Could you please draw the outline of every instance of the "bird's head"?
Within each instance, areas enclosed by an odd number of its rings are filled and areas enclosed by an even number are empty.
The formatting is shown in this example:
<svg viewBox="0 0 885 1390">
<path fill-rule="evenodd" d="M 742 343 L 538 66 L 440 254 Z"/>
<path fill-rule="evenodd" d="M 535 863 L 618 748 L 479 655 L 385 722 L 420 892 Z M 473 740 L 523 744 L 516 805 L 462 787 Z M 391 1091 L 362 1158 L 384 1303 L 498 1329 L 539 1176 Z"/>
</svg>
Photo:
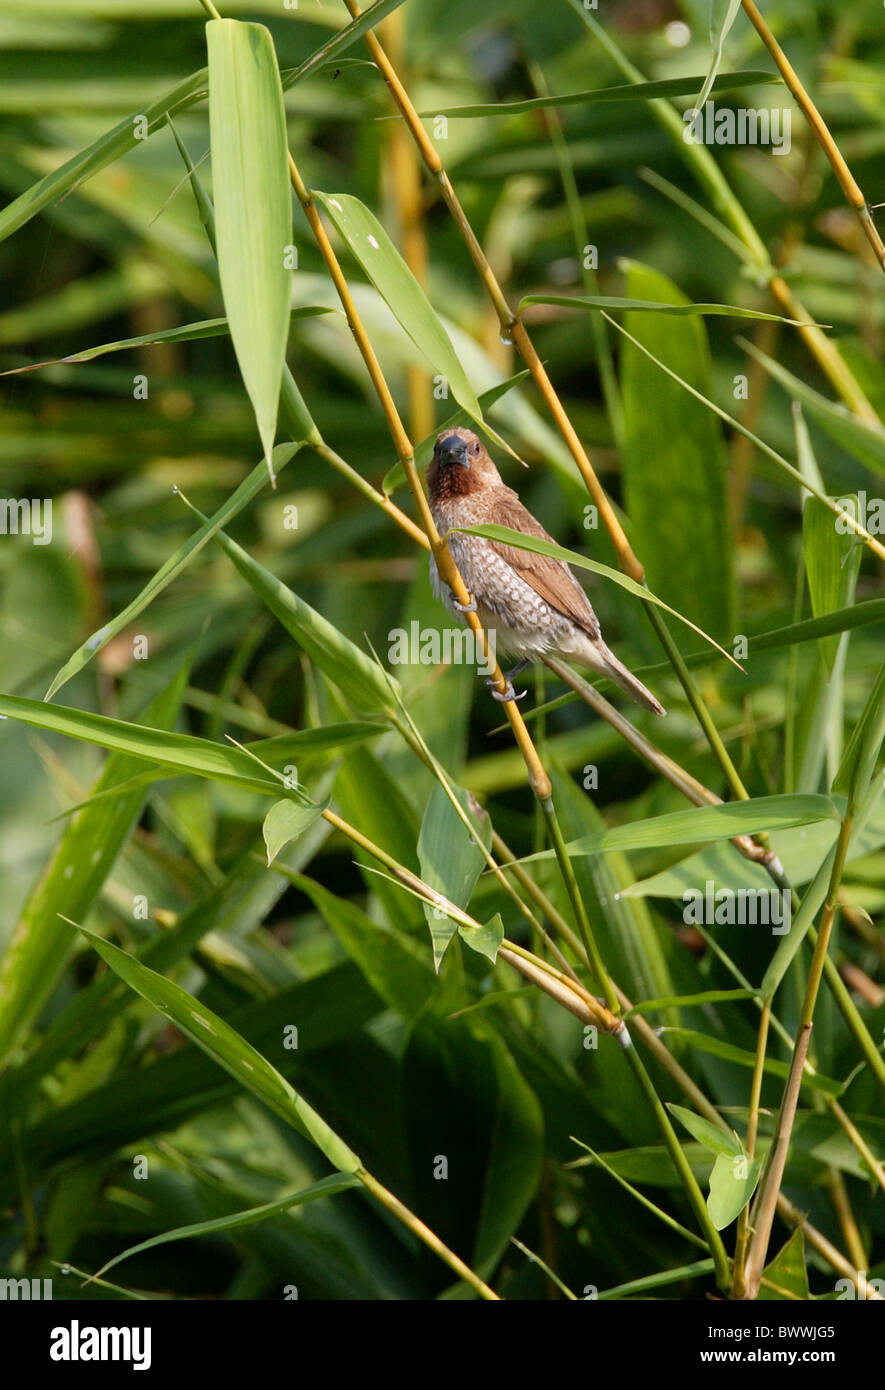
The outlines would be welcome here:
<svg viewBox="0 0 885 1390">
<path fill-rule="evenodd" d="M 500 484 L 501 478 L 495 465 L 481 440 L 469 429 L 459 427 L 443 431 L 437 438 L 431 463 L 428 469 L 428 484 L 432 499 L 469 495 Z"/>
</svg>

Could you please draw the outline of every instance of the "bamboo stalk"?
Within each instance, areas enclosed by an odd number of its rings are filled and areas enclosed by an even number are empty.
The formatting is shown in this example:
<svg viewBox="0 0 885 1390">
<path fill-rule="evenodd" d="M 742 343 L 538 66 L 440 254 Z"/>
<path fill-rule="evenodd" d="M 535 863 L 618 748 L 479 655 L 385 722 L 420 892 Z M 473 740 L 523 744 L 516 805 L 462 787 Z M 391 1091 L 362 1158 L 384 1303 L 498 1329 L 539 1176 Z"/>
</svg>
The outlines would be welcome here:
<svg viewBox="0 0 885 1390">
<path fill-rule="evenodd" d="M 885 270 L 885 245 L 875 225 L 869 204 L 853 176 L 833 137 L 811 97 L 769 28 L 762 14 L 752 0 L 742 0 L 743 9 L 778 68 L 786 85 L 802 111 L 814 135 L 826 155 L 847 202 L 855 214 L 880 266 Z"/>
</svg>

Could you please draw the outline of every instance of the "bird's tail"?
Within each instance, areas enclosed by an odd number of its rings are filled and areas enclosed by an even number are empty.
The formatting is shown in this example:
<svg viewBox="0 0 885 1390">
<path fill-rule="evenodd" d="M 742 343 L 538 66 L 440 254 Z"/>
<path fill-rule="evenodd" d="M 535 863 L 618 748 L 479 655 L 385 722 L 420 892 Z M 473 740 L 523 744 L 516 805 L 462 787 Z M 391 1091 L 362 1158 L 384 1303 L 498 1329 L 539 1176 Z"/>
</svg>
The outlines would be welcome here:
<svg viewBox="0 0 885 1390">
<path fill-rule="evenodd" d="M 645 686 L 604 644 L 600 644 L 601 650 L 599 654 L 602 659 L 597 669 L 606 675 L 633 698 L 635 702 L 644 708 L 659 715 L 665 715 L 666 711 L 657 699 Z"/>
</svg>

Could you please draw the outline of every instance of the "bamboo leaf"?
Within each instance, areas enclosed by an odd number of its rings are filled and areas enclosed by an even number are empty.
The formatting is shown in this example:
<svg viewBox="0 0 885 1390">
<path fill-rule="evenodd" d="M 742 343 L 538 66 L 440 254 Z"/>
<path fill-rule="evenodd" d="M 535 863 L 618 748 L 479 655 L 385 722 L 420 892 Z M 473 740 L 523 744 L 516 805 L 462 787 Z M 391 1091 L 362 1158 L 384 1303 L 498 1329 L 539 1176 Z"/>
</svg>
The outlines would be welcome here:
<svg viewBox="0 0 885 1390">
<path fill-rule="evenodd" d="M 798 326 L 797 322 L 775 314 L 727 304 L 686 302 L 680 303 L 613 296 L 532 294 L 522 298 L 519 305 L 520 314 L 525 307 L 542 304 L 568 308 L 598 308 L 639 312 L 650 312 L 683 317 L 708 316 L 720 316 L 767 320 Z"/>
<path fill-rule="evenodd" d="M 314 196 L 321 204 L 369 278 L 402 327 L 437 372 L 445 378 L 454 397 L 473 420 L 483 419 L 480 404 L 447 334 L 423 290 L 377 218 L 360 200 L 350 195 L 315 192 Z"/>
<path fill-rule="evenodd" d="M 742 1155 L 743 1150 L 739 1140 L 735 1135 L 727 1133 L 707 1119 L 684 1107 L 673 1103 L 668 1103 L 667 1107 L 670 1112 L 677 1117 L 692 1136 L 711 1152 L 717 1155 L 730 1157 Z"/>
<path fill-rule="evenodd" d="M 314 1143 L 339 1172 L 357 1174 L 362 1171 L 361 1161 L 279 1072 L 233 1028 L 182 988 L 151 970 L 133 957 L 79 924 L 74 923 L 106 963 L 137 993 L 172 1022 L 185 1035 L 244 1087 Z"/>
<path fill-rule="evenodd" d="M 140 336 L 102 344 L 62 357 L 34 363 L 0 372 L 0 376 L 18 375 L 51 366 L 85 363 L 111 353 L 161 344 L 192 341 L 229 334 L 228 318 L 223 317 L 183 325 L 176 328 L 156 331 Z M 321 306 L 303 306 L 290 311 L 290 319 L 296 320 L 337 312 L 333 307 Z"/>
<path fill-rule="evenodd" d="M 640 101 L 687 96 L 696 91 L 701 78 L 693 76 L 627 84 L 548 96 L 540 96 L 512 102 L 478 103 L 446 108 L 439 108 L 421 113 L 426 119 L 441 115 L 451 118 L 495 117 L 520 114 L 546 108 Z M 717 92 L 737 90 L 750 86 L 777 83 L 781 80 L 778 75 L 762 70 L 725 74 L 715 80 L 714 88 Z"/>
<path fill-rule="evenodd" d="M 324 808 L 318 805 L 298 803 L 287 798 L 274 804 L 265 816 L 262 831 L 267 850 L 267 862 L 269 867 L 284 847 L 307 831 L 320 817 Z"/>
<path fill-rule="evenodd" d="M 645 587 L 613 568 L 590 559 L 555 543 L 534 537 L 513 529 L 494 524 L 451 528 L 455 532 L 485 537 L 519 549 L 550 556 L 554 558 L 605 577 L 643 601 L 654 603 L 681 621 L 714 647 L 733 665 L 741 668 L 728 652 L 698 626 Z"/>
<path fill-rule="evenodd" d="M 722 61 L 724 42 L 741 8 L 741 0 L 710 0 L 710 19 L 709 24 L 712 55 L 711 64 L 695 104 L 695 108 L 703 108 L 704 104 L 717 82 L 717 74 Z"/>
<path fill-rule="evenodd" d="M 709 1179 L 710 1188 L 706 1206 L 716 1230 L 723 1230 L 734 1221 L 750 1200 L 758 1183 L 761 1170 L 761 1160 L 750 1158 L 742 1154 L 737 1156 L 721 1153 L 716 1157 Z"/>
<path fill-rule="evenodd" d="M 257 741 L 246 746 L 247 750 L 187 735 L 160 730 L 84 711 L 13 696 L 0 695 L 0 715 L 158 764 L 178 774 L 191 774 L 269 794 L 279 794 L 281 782 L 262 770 L 256 759 L 281 768 L 298 757 L 348 745 L 381 731 L 387 726 L 370 723 L 342 723 Z"/>
<path fill-rule="evenodd" d="M 68 955 L 73 935 L 59 915 L 60 910 L 87 915 L 144 805 L 146 790 L 145 784 L 129 785 L 140 764 L 122 750 L 109 758 L 93 789 L 97 797 L 66 829 L 46 871 L 25 902 L 16 931 L 4 955 L 0 972 L 0 1058 L 4 1057 L 24 1026 L 40 1012 L 55 984 Z M 190 656 L 166 690 L 151 704 L 145 714 L 146 723 L 159 731 L 168 730 L 177 717 L 190 671 Z"/>
<path fill-rule="evenodd" d="M 602 853 L 610 849 L 631 850 L 694 844 L 827 820 L 840 820 L 838 809 L 827 796 L 784 794 L 689 809 L 598 831 L 570 842 L 566 848 L 572 857 Z M 526 863 L 552 858 L 553 850 L 545 850 L 520 861 Z"/>
<path fill-rule="evenodd" d="M 437 781 L 431 792 L 422 821 L 418 844 L 420 875 L 424 882 L 462 909 L 466 909 L 485 862 L 481 851 L 454 809 L 444 786 Z M 434 968 L 438 971 L 448 945 L 459 925 L 441 911 L 422 902 L 432 941 Z M 482 844 L 490 848 L 492 831 L 489 819 L 462 787 L 456 787 L 455 794 L 462 809 L 474 826 Z M 500 940 L 495 945 L 496 927 L 494 921 L 483 929 L 483 935 L 464 937 L 470 945 L 486 954 L 497 951 Z"/>
<path fill-rule="evenodd" d="M 53 679 L 45 698 L 49 700 L 140 613 L 175 579 L 221 527 L 234 518 L 267 483 L 267 467 L 262 463 L 257 465 L 211 518 L 203 520 L 203 525 L 164 562 L 137 596 L 113 619 L 91 635 L 73 654 Z M 274 452 L 274 466 L 278 474 L 299 450 L 300 444 L 279 446 Z"/>
<path fill-rule="evenodd" d="M 719 639 L 734 632 L 733 544 L 722 432 L 718 422 L 669 377 L 660 373 L 644 353 L 625 337 L 621 357 L 621 379 L 625 426 L 623 458 L 625 508 L 631 520 L 633 542 L 645 565 L 649 587 L 682 614 Z M 640 344 L 701 391 L 711 389 L 710 354 L 704 324 L 696 317 L 674 319 L 633 310 L 624 323 Z M 643 265 L 628 263 L 627 292 L 641 299 L 669 302 L 683 309 L 691 306 L 669 278 Z"/>
<path fill-rule="evenodd" d="M 168 1243 L 245 1228 L 277 1215 L 282 1215 L 294 1208 L 360 1186 L 359 1179 L 352 1174 L 342 1173 L 327 1177 L 295 1193 L 262 1205 L 220 1217 L 179 1227 L 148 1239 L 128 1248 L 102 1266 L 88 1282 L 94 1282 L 115 1266 L 135 1255 Z"/>
<path fill-rule="evenodd" d="M 207 25 L 210 131 L 219 275 L 230 332 L 242 377 L 254 410 L 269 473 L 273 477 L 272 457 L 290 313 L 290 274 L 286 267 L 286 253 L 292 241 L 291 197 L 288 174 L 288 148 L 283 98 L 273 41 L 265 27 L 232 20 L 211 20 Z"/>
</svg>

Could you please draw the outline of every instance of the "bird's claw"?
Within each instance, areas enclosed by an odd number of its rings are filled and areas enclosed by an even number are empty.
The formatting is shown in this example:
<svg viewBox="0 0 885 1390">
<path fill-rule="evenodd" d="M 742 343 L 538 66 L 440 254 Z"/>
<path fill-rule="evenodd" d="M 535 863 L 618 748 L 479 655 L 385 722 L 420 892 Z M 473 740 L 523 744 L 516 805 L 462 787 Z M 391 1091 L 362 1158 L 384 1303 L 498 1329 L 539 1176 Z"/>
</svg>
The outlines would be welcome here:
<svg viewBox="0 0 885 1390">
<path fill-rule="evenodd" d="M 467 604 L 463 604 L 453 597 L 452 601 L 454 609 L 462 614 L 467 613 L 474 613 L 478 611 L 477 603 L 475 599 L 471 599 Z"/>
<path fill-rule="evenodd" d="M 492 686 L 490 693 L 494 699 L 500 702 L 508 702 L 521 700 L 527 693 L 526 689 L 518 693 L 514 689 L 512 682 L 508 679 L 505 691 L 501 692 Z"/>
</svg>

